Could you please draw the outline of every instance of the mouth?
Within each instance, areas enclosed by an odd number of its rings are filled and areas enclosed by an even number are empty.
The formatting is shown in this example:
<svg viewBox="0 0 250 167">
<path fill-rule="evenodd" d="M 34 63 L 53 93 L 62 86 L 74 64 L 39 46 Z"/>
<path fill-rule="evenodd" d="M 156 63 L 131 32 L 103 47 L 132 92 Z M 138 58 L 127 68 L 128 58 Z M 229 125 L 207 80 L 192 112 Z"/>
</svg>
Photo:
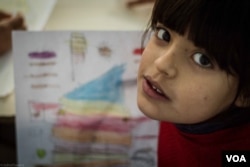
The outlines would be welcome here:
<svg viewBox="0 0 250 167">
<path fill-rule="evenodd" d="M 142 87 L 144 92 L 150 97 L 155 99 L 162 100 L 170 100 L 168 96 L 165 94 L 163 90 L 158 83 L 152 80 L 151 77 L 149 77 L 145 76 L 144 78 Z"/>
</svg>

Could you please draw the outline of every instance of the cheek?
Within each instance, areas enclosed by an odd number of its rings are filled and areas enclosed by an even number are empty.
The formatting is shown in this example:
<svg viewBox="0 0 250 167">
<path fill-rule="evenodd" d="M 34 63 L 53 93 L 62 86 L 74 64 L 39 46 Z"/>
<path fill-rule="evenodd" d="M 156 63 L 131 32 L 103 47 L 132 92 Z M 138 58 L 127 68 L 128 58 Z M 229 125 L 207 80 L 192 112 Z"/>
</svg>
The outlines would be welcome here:
<svg viewBox="0 0 250 167">
<path fill-rule="evenodd" d="M 181 87 L 178 90 L 179 93 L 177 93 L 178 95 L 176 99 L 177 102 L 180 102 L 184 105 L 180 105 L 180 107 L 185 107 L 186 109 L 190 108 L 194 109 L 199 108 L 201 109 L 210 105 L 207 104 L 212 103 L 212 92 L 205 89 L 205 88 L 198 86 L 196 85 L 198 84 L 187 85 L 186 83 L 186 85 Z"/>
<path fill-rule="evenodd" d="M 157 50 L 157 49 L 152 42 L 153 41 L 149 41 L 144 50 L 142 54 L 142 62 L 147 62 L 149 63 L 153 61 L 154 59 L 154 55 L 158 54 L 154 52 Z"/>
<path fill-rule="evenodd" d="M 192 84 L 186 85 L 178 90 L 179 94 L 177 98 L 177 102 L 181 102 L 179 104 L 177 103 L 176 104 L 177 111 L 181 112 L 182 115 L 186 115 L 184 117 L 191 122 L 200 122 L 208 119 L 216 115 L 225 110 L 230 106 L 234 99 L 236 94 L 236 87 L 227 87 L 225 82 L 213 82 L 213 83 L 206 81 L 208 82 L 201 82 L 195 81 L 196 84 Z"/>
<path fill-rule="evenodd" d="M 151 54 L 148 50 L 150 49 L 146 48 L 143 53 L 140 61 L 139 70 L 139 75 L 143 70 L 144 72 L 146 68 L 150 67 L 151 64 L 152 66 L 152 60 L 153 62 L 152 57 L 150 57 Z"/>
</svg>

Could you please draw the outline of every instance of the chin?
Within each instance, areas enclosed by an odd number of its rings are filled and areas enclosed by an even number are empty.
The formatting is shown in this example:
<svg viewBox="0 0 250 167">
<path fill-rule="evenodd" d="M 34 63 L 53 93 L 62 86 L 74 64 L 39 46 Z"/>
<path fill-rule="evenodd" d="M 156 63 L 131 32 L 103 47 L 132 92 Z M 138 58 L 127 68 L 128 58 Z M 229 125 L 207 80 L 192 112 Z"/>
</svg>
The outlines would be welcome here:
<svg viewBox="0 0 250 167">
<path fill-rule="evenodd" d="M 152 113 L 146 112 L 145 112 L 140 109 L 143 114 L 147 117 L 151 119 L 161 121 L 161 119 L 160 119 Z"/>
<path fill-rule="evenodd" d="M 137 104 L 139 109 L 146 117 L 156 120 L 161 120 L 159 116 L 155 111 L 157 110 L 154 109 L 149 109 L 151 108 L 145 105 L 140 105 L 138 102 Z"/>
</svg>

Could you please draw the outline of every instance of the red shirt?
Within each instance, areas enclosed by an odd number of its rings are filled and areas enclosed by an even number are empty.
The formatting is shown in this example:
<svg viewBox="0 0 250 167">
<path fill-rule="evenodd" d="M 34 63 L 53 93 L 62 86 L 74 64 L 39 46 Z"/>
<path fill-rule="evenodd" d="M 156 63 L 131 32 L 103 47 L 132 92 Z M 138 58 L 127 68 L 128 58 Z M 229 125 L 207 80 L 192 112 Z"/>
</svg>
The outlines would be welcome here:
<svg viewBox="0 0 250 167">
<path fill-rule="evenodd" d="M 190 167 L 188 166 L 197 167 L 222 167 L 222 150 L 250 150 L 250 123 L 249 123 L 232 128 L 228 128 L 209 133 L 203 134 L 197 134 L 187 133 L 182 131 L 177 128 L 174 124 L 165 122 L 160 122 L 160 130 L 158 148 L 158 167 Z"/>
</svg>

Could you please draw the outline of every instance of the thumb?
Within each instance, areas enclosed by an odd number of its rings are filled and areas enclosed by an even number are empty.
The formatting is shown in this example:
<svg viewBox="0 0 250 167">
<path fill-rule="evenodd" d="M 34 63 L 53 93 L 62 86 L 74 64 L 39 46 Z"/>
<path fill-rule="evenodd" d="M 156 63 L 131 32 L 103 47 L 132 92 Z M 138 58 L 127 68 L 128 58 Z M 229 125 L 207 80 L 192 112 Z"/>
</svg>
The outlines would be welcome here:
<svg viewBox="0 0 250 167">
<path fill-rule="evenodd" d="M 11 16 L 11 14 L 4 11 L 0 10 L 0 21 L 3 19 L 10 18 Z"/>
</svg>

